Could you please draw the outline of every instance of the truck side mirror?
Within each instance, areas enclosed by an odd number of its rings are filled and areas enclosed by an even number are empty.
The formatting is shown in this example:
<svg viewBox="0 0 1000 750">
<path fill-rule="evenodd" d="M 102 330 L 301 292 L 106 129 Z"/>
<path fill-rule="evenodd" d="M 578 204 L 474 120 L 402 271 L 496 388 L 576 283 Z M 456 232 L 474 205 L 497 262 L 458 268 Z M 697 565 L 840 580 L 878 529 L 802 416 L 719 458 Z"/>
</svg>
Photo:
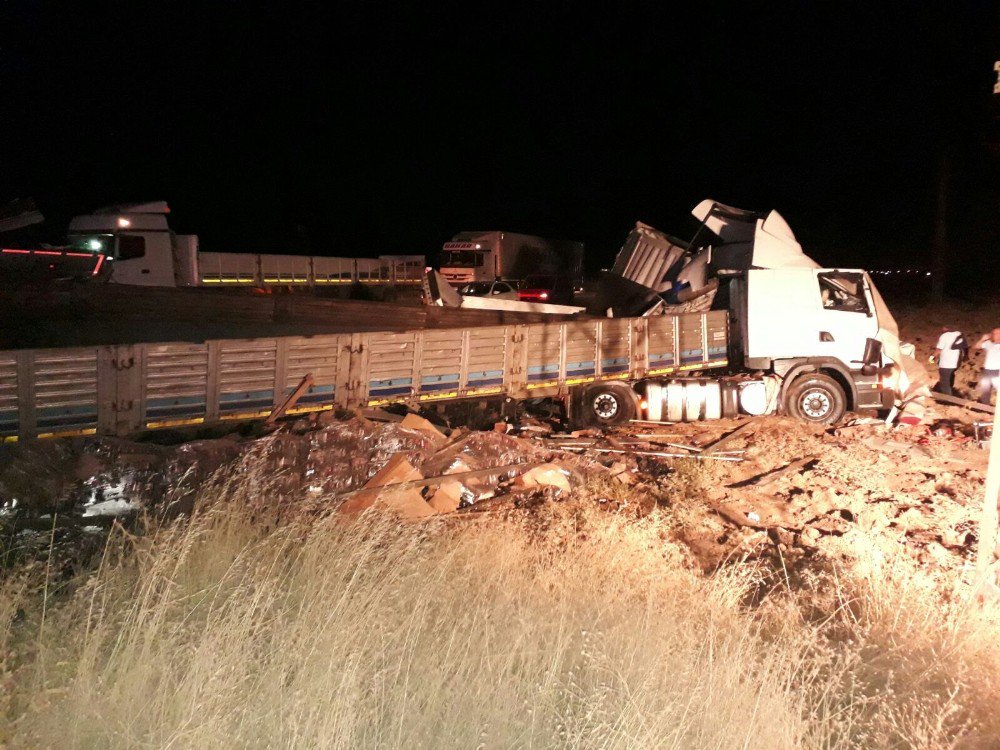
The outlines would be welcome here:
<svg viewBox="0 0 1000 750">
<path fill-rule="evenodd" d="M 863 364 L 862 373 L 866 375 L 871 375 L 875 373 L 877 369 L 881 364 L 882 356 L 882 344 L 879 340 L 872 338 L 867 338 L 862 362 Z"/>
</svg>

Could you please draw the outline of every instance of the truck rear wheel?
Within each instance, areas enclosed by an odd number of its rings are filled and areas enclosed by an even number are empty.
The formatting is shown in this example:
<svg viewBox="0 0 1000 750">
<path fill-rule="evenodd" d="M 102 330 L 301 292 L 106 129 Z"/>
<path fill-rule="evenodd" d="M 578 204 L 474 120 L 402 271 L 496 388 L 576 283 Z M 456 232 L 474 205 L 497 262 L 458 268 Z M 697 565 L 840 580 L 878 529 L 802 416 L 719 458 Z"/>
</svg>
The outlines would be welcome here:
<svg viewBox="0 0 1000 750">
<path fill-rule="evenodd" d="M 820 424 L 832 424 L 841 420 L 846 412 L 847 399 L 842 387 L 835 379 L 820 373 L 808 373 L 797 378 L 788 388 L 785 404 L 788 413 L 803 421 Z"/>
<path fill-rule="evenodd" d="M 582 406 L 586 423 L 599 426 L 614 426 L 635 418 L 637 413 L 636 408 L 636 398 L 633 391 L 629 387 L 622 384 L 602 384 L 589 388 L 584 394 Z"/>
</svg>

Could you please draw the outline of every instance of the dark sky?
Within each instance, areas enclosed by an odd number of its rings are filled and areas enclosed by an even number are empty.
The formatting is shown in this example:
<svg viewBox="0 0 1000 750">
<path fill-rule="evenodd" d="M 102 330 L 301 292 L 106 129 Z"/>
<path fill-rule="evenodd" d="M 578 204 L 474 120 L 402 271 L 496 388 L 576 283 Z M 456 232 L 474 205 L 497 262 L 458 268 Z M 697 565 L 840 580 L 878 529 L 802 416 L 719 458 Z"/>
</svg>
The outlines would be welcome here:
<svg viewBox="0 0 1000 750">
<path fill-rule="evenodd" d="M 331 2 L 306 5 L 225 1 L 96 4 L 8 0 L 0 5 L 0 202 L 33 195 L 58 235 L 71 215 L 119 201 L 167 199 L 175 230 L 200 234 L 204 250 L 307 251 L 326 254 L 432 253 L 457 230 L 498 228 L 584 240 L 592 268 L 607 263 L 636 219 L 684 236 L 694 229 L 686 214 L 705 196 L 745 208 L 781 210 L 811 255 L 826 263 L 887 262 L 909 253 L 923 262 L 930 242 L 940 154 L 950 153 L 951 232 L 958 255 L 995 254 L 997 161 L 983 143 L 992 130 L 998 11 L 995 3 L 696 3 L 686 12 L 661 4 L 584 13 L 580 2 L 412 4 Z"/>
</svg>

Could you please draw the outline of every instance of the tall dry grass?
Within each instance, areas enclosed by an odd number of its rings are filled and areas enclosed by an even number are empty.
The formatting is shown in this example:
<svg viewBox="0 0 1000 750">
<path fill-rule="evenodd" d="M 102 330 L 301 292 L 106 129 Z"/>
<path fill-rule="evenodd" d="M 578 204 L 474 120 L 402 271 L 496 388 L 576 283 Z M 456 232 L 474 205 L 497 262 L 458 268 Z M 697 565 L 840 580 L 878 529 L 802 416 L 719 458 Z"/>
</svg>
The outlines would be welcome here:
<svg viewBox="0 0 1000 750">
<path fill-rule="evenodd" d="M 24 586 L 0 590 L 0 634 L 8 633 L 13 596 L 24 611 L 8 637 L 6 742 L 13 747 L 94 748 L 549 748 L 701 748 L 996 747 L 1000 741 L 997 719 L 997 623 L 895 561 L 871 555 L 865 565 L 806 576 L 797 591 L 774 591 L 761 606 L 747 607 L 756 578 L 753 566 L 734 565 L 708 578 L 689 571 L 664 533 L 670 519 L 657 516 L 638 521 L 553 506 L 540 531 L 537 519 L 402 526 L 376 513 L 348 525 L 333 516 L 278 518 L 250 502 L 255 483 L 235 478 L 232 486 L 193 517 L 139 537 L 120 535 L 110 543 L 100 567 L 65 591 L 50 588 L 43 609 L 41 580 L 26 599 Z"/>
</svg>

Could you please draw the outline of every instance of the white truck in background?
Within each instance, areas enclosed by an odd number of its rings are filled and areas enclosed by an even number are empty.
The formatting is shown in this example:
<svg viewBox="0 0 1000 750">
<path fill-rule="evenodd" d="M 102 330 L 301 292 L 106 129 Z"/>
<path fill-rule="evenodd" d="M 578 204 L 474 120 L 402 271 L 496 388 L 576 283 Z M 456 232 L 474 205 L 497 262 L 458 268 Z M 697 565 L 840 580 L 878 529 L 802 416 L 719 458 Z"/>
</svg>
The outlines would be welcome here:
<svg viewBox="0 0 1000 750">
<path fill-rule="evenodd" d="M 556 240 L 504 231 L 460 232 L 443 246 L 439 264 L 441 274 L 452 286 L 460 286 L 473 282 L 491 282 L 498 279 L 518 283 L 529 277 L 542 275 L 565 278 L 576 288 L 582 280 L 583 244 L 579 242 Z"/>
<path fill-rule="evenodd" d="M 198 249 L 198 236 L 177 234 L 170 229 L 167 219 L 170 210 L 165 201 L 116 206 L 98 210 L 92 214 L 74 217 L 69 224 L 68 241 L 76 249 L 106 256 L 102 276 L 112 283 L 164 287 L 218 286 L 273 287 L 324 286 L 352 284 L 407 285 L 415 286 L 421 283 L 426 262 L 423 255 L 399 256 L 386 255 L 376 258 L 334 258 L 317 256 L 203 252 Z"/>
</svg>

